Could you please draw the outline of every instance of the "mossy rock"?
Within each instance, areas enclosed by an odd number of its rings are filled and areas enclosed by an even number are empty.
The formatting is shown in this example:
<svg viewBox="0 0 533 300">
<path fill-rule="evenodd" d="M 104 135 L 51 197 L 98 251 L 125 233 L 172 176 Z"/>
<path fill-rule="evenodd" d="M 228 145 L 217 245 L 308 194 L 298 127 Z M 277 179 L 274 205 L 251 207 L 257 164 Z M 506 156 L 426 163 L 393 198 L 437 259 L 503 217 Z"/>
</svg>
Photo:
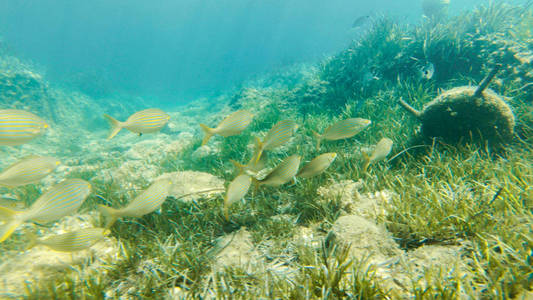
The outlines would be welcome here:
<svg viewBox="0 0 533 300">
<path fill-rule="evenodd" d="M 448 141 L 457 141 L 463 138 L 472 138 L 487 140 L 499 143 L 510 141 L 514 133 L 515 120 L 514 115 L 510 107 L 500 96 L 490 89 L 483 91 L 479 97 L 474 96 L 477 87 L 462 86 L 454 88 L 443 93 L 425 106 L 419 117 L 422 123 L 422 132 L 425 136 L 434 137 L 440 137 Z"/>
<path fill-rule="evenodd" d="M 447 142 L 456 143 L 462 140 L 488 142 L 493 145 L 501 145 L 511 140 L 514 135 L 515 118 L 510 106 L 506 103 L 502 97 L 487 87 L 502 65 L 497 65 L 477 87 L 467 86 L 457 87 L 444 92 L 425 105 L 422 111 L 418 111 L 402 100 L 399 101 L 400 105 L 419 119 L 422 124 L 421 132 L 424 136 L 441 138 Z"/>
</svg>

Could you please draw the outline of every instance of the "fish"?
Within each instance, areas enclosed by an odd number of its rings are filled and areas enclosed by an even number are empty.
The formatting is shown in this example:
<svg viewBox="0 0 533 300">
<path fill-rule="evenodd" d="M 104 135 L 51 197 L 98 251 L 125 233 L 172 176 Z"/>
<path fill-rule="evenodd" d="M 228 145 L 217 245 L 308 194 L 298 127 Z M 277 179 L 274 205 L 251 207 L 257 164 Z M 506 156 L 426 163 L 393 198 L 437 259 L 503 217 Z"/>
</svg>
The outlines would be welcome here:
<svg viewBox="0 0 533 300">
<path fill-rule="evenodd" d="M 365 24 L 370 17 L 371 16 L 365 15 L 363 16 L 359 16 L 361 17 L 356 18 L 352 24 L 352 29 L 360 27 Z"/>
<path fill-rule="evenodd" d="M 130 116 L 125 122 L 121 122 L 106 114 L 103 115 L 109 122 L 112 127 L 111 131 L 107 139 L 111 139 L 123 128 L 135 133 L 141 135 L 145 133 L 151 133 L 156 132 L 162 129 L 168 122 L 170 118 L 168 114 L 161 110 L 156 108 L 150 108 L 135 113 Z"/>
<path fill-rule="evenodd" d="M 8 187 L 11 188 L 38 182 L 55 170 L 60 163 L 60 161 L 52 157 L 32 156 L 28 156 L 16 162 L 4 170 L 0 174 L 0 186 Z"/>
<path fill-rule="evenodd" d="M 12 146 L 24 144 L 43 134 L 49 126 L 43 119 L 32 113 L 23 110 L 9 109 L 4 110 L 0 110 L 0 145 Z"/>
<path fill-rule="evenodd" d="M 263 179 L 259 180 L 252 178 L 255 184 L 256 189 L 262 185 L 275 186 L 279 186 L 284 184 L 294 179 L 298 171 L 301 158 L 299 155 L 291 155 L 283 160 L 281 163 L 268 174 Z"/>
<path fill-rule="evenodd" d="M 224 198 L 224 212 L 226 220 L 229 220 L 229 207 L 234 203 L 240 200 L 248 193 L 250 186 L 252 182 L 252 177 L 246 174 L 241 174 L 236 177 L 228 186 Z"/>
<path fill-rule="evenodd" d="M 317 140 L 317 150 L 320 149 L 321 141 L 324 140 L 337 140 L 349 138 L 354 136 L 370 125 L 371 121 L 367 119 L 359 118 L 352 118 L 339 121 L 325 129 L 322 135 L 318 134 L 319 133 L 313 131 L 314 135 Z"/>
<path fill-rule="evenodd" d="M 66 179 L 52 187 L 43 194 L 26 210 L 16 210 L 5 207 L 0 207 L 0 219 L 6 221 L 4 225 L 0 225 L 0 242 L 4 241 L 23 223 L 29 221 L 35 222 L 40 224 L 44 224 L 58 219 L 74 212 L 81 206 L 91 191 L 91 184 L 81 179 Z"/>
<path fill-rule="evenodd" d="M 420 78 L 427 80 L 431 79 L 433 77 L 435 70 L 433 63 L 429 62 L 425 63 L 427 64 L 418 67 L 418 71 Z"/>
<path fill-rule="evenodd" d="M 259 149 L 259 145 L 257 143 L 257 139 L 254 150 L 254 152 L 249 161 L 246 165 L 244 165 L 234 160 L 230 160 L 230 161 L 239 171 L 239 175 L 246 173 L 247 174 L 252 176 L 256 176 L 258 172 L 259 172 L 265 168 L 266 164 L 266 157 L 263 152 L 260 157 L 259 155 L 259 160 L 255 161 L 258 154 Z"/>
<path fill-rule="evenodd" d="M 366 172 L 367 169 L 370 164 L 384 159 L 388 156 L 392 149 L 393 143 L 392 139 L 386 138 L 382 138 L 376 145 L 370 156 L 369 157 L 366 153 L 362 153 L 365 161 L 363 167 L 363 172 Z"/>
<path fill-rule="evenodd" d="M 245 110 L 239 110 L 229 115 L 223 120 L 219 124 L 216 128 L 210 128 L 204 124 L 200 124 L 201 127 L 205 134 L 205 136 L 202 142 L 203 147 L 215 133 L 216 134 L 226 137 L 237 135 L 246 129 L 250 124 L 253 119 L 253 114 Z"/>
<path fill-rule="evenodd" d="M 105 228 L 86 228 L 60 234 L 54 235 L 44 238 L 38 238 L 32 233 L 28 233 L 30 240 L 27 250 L 39 245 L 43 245 L 51 249 L 62 252 L 75 252 L 89 248 L 103 239 L 110 234 L 110 230 Z"/>
<path fill-rule="evenodd" d="M 450 4 L 450 0 L 423 0 L 422 3 L 422 9 L 425 16 L 429 18 L 441 18 L 445 16 L 446 16 Z"/>
<path fill-rule="evenodd" d="M 325 153 L 320 155 L 316 157 L 312 160 L 304 165 L 298 172 L 296 175 L 297 177 L 306 178 L 312 177 L 317 175 L 321 173 L 327 169 L 333 162 L 337 156 L 337 154 L 332 152 L 333 153 Z"/>
<path fill-rule="evenodd" d="M 97 206 L 99 210 L 108 220 L 105 228 L 110 228 L 116 221 L 118 219 L 122 217 L 134 217 L 138 218 L 155 211 L 161 206 L 168 196 L 172 182 L 167 179 L 160 179 L 151 184 L 151 185 L 127 205 L 123 208 L 117 209 L 102 205 Z"/>
<path fill-rule="evenodd" d="M 262 155 L 264 150 L 271 150 L 287 143 L 292 137 L 295 132 L 298 128 L 298 124 L 291 120 L 283 120 L 276 123 L 269 131 L 262 141 L 256 137 L 256 144 L 258 148 L 256 156 L 255 161 L 258 162 Z"/>
</svg>

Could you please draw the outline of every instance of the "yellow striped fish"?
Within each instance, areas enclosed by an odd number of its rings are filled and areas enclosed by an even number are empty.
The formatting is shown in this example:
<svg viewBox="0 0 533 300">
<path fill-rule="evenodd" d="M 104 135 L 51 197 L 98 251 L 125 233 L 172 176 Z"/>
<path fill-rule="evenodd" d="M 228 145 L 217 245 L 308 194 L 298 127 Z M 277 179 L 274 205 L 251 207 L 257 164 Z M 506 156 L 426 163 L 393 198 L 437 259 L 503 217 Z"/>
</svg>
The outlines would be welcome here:
<svg viewBox="0 0 533 300">
<path fill-rule="evenodd" d="M 0 110 L 0 145 L 6 145 L 11 146 L 24 144 L 37 137 L 43 134 L 45 130 L 50 126 L 42 119 L 34 114 L 23 110 L 8 109 L 6 110 Z"/>
<path fill-rule="evenodd" d="M 251 176 L 245 174 L 241 174 L 234 179 L 228 186 L 224 200 L 224 212 L 226 220 L 230 219 L 229 218 L 229 207 L 234 203 L 242 199 L 247 193 L 250 187 L 252 180 Z"/>
<path fill-rule="evenodd" d="M 298 171 L 299 166 L 301 157 L 297 155 L 292 155 L 285 159 L 262 180 L 253 180 L 257 188 L 262 185 L 275 186 L 279 186 L 284 184 L 294 179 Z"/>
<path fill-rule="evenodd" d="M 101 228 L 87 228 L 56 235 L 53 235 L 46 238 L 39 239 L 33 234 L 28 234 L 30 239 L 30 243 L 27 248 L 27 250 L 37 245 L 43 245 L 54 250 L 64 252 L 73 252 L 83 250 L 91 247 L 98 242 L 104 239 L 110 233 L 109 229 Z"/>
<path fill-rule="evenodd" d="M 237 135 L 239 134 L 247 128 L 251 122 L 253 118 L 253 114 L 247 111 L 243 110 L 239 110 L 231 114 L 224 119 L 219 124 L 216 128 L 210 128 L 204 124 L 200 124 L 201 128 L 205 132 L 205 136 L 202 142 L 202 146 L 206 144 L 213 135 L 216 134 L 226 137 Z"/>
<path fill-rule="evenodd" d="M 357 118 L 352 118 L 348 119 L 342 120 L 326 128 L 322 135 L 315 132 L 312 132 L 317 140 L 317 151 L 320 147 L 322 140 L 335 140 L 344 139 L 352 137 L 370 125 L 371 121 L 367 119 Z"/>
<path fill-rule="evenodd" d="M 269 131 L 262 142 L 259 138 L 256 138 L 256 142 L 258 149 L 255 161 L 258 162 L 264 150 L 271 150 L 275 148 L 285 144 L 290 140 L 297 129 L 298 125 L 294 121 L 290 120 L 282 120 L 275 124 Z"/>
<path fill-rule="evenodd" d="M 303 178 L 307 178 L 315 176 L 321 173 L 327 169 L 331 165 L 335 159 L 337 155 L 336 153 L 325 153 L 316 157 L 312 160 L 304 165 L 299 171 L 296 176 Z"/>
<path fill-rule="evenodd" d="M 38 182 L 55 170 L 60 163 L 58 160 L 52 157 L 30 156 L 18 161 L 7 168 L 0 173 L 0 185 L 11 188 L 24 185 Z"/>
<path fill-rule="evenodd" d="M 103 115 L 110 123 L 112 127 L 110 134 L 107 139 L 113 138 L 122 128 L 124 128 L 140 135 L 144 133 L 151 133 L 156 132 L 160 130 L 169 122 L 170 116 L 163 111 L 155 108 L 147 109 L 135 113 L 128 118 L 125 122 L 121 122 L 117 120 L 106 114 Z"/>
<path fill-rule="evenodd" d="M 252 176 L 256 176 L 258 172 L 264 169 L 266 165 L 266 159 L 265 155 L 261 155 L 257 161 L 256 161 L 259 149 L 258 145 L 256 143 L 254 152 L 248 163 L 244 165 L 234 160 L 230 160 L 230 161 L 239 171 L 239 175 L 243 174 L 247 174 Z"/>
<path fill-rule="evenodd" d="M 106 226 L 106 228 L 111 227 L 118 218 L 125 217 L 137 217 L 137 218 L 157 210 L 167 198 L 172 182 L 167 179 L 156 181 L 148 188 L 139 195 L 126 206 L 120 209 L 116 209 L 102 205 L 98 207 L 101 213 L 108 219 Z"/>
<path fill-rule="evenodd" d="M 0 219 L 6 220 L 5 224 L 0 226 L 0 242 L 5 241 L 15 230 L 18 226 L 27 221 L 32 221 L 40 224 L 51 222 L 76 211 L 82 204 L 89 194 L 92 186 L 86 181 L 79 179 L 67 179 L 56 185 L 51 188 L 42 195 L 26 210 L 19 211 L 4 207 L 0 207 Z"/>
<path fill-rule="evenodd" d="M 371 155 L 369 157 L 366 153 L 362 153 L 365 161 L 363 167 L 363 172 L 365 172 L 370 164 L 375 162 L 378 161 L 382 160 L 388 156 L 392 149 L 393 143 L 392 139 L 386 138 L 382 138 L 376 145 Z"/>
</svg>

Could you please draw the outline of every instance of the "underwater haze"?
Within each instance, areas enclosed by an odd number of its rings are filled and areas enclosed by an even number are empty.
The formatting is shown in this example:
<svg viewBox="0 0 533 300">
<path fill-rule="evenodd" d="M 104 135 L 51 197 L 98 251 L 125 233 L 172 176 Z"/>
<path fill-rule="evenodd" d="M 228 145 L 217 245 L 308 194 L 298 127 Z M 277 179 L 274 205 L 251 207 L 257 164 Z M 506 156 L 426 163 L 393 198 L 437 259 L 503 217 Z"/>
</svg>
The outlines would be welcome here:
<svg viewBox="0 0 533 300">
<path fill-rule="evenodd" d="M 116 90 L 171 103 L 182 103 L 201 96 L 211 96 L 238 85 L 249 78 L 296 63 L 315 61 L 347 45 L 366 28 L 350 29 L 352 22 L 359 16 L 391 15 L 405 22 L 418 22 L 421 12 L 419 0 L 379 0 L 375 1 L 333 0 L 278 0 L 266 1 L 244 0 L 166 0 L 154 2 L 136 0 L 128 1 L 83 1 L 51 0 L 39 1 L 3 0 L 0 4 L 0 34 L 13 53 L 44 67 L 49 78 L 79 87 L 86 93 L 99 97 Z M 461 11 L 483 1 L 479 0 L 452 1 L 452 12 Z"/>
<path fill-rule="evenodd" d="M 356 1 L 338 0 L 174 0 L 156 1 L 0 0 L 0 299 L 501 299 L 524 300 L 533 298 L 533 1 L 393 0 Z"/>
</svg>

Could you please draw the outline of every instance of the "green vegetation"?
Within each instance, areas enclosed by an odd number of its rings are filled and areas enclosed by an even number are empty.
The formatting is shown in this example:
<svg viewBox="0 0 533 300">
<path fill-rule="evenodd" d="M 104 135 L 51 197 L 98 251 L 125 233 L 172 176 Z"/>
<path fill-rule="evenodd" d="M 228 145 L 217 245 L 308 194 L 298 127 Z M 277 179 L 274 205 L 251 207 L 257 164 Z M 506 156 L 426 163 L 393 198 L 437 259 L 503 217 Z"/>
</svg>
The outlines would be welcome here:
<svg viewBox="0 0 533 300">
<path fill-rule="evenodd" d="M 528 91 L 520 91 L 523 66 L 508 51 L 516 45 L 518 52 L 533 52 L 531 27 L 522 24 L 533 24 L 532 10 L 491 3 L 440 24 L 425 22 L 412 28 L 400 25 L 386 18 L 375 20 L 372 28 L 360 41 L 323 63 L 317 72 L 301 81 L 288 74 L 276 74 L 291 81 L 285 85 L 275 78 L 264 79 L 267 86 L 247 87 L 235 95 L 227 97 L 232 106 L 257 111 L 255 121 L 242 135 L 226 138 L 214 137 L 209 144 L 219 143 L 217 152 L 200 158 L 194 155 L 202 141 L 199 135 L 180 152 L 170 153 L 159 163 L 160 173 L 187 170 L 208 172 L 229 181 L 237 174 L 229 159 L 245 163 L 251 156 L 250 143 L 281 119 L 293 119 L 301 125 L 292 143 L 268 154 L 269 166 L 273 166 L 286 156 L 299 152 L 304 162 L 324 152 L 338 152 L 337 160 L 323 175 L 278 188 L 262 187 L 231 207 L 229 222 L 224 219 L 222 197 L 186 202 L 170 198 L 163 205 L 160 213 L 152 213 L 141 218 L 120 220 L 112 228 L 112 236 L 120 240 L 121 250 L 116 261 L 106 262 L 104 271 L 86 274 L 77 269 L 43 282 L 27 283 L 27 298 L 100 299 L 122 295 L 144 298 L 187 297 L 316 299 L 321 298 L 379 299 L 409 295 L 419 299 L 448 299 L 466 296 L 483 299 L 508 299 L 533 288 L 533 119 Z M 427 245 L 464 245 L 461 255 L 467 265 L 467 271 L 450 278 L 439 268 L 426 269 L 422 278 L 413 277 L 411 283 L 392 290 L 385 288 L 369 260 L 350 257 L 350 245 L 335 239 L 328 233 L 336 219 L 345 212 L 340 199 L 323 199 L 316 190 L 337 181 L 360 179 L 362 183 L 359 193 L 387 190 L 393 194 L 386 216 L 378 219 L 404 251 L 411 251 Z M 417 134 L 418 123 L 397 105 L 397 98 L 408 99 L 413 106 L 419 108 L 439 94 L 439 89 L 478 82 L 494 62 L 505 63 L 494 89 L 506 97 L 517 118 L 516 138 L 498 153 L 491 146 L 465 140 L 463 144 L 449 145 L 437 139 L 425 140 Z M 233 235 L 245 227 L 260 257 L 252 267 L 238 265 L 216 268 L 220 237 Z M 324 143 L 318 152 L 311 131 L 321 131 L 333 122 L 349 117 L 360 117 L 372 120 L 371 126 L 351 139 Z M 96 193 L 117 207 L 126 203 L 134 192 L 124 190 L 117 181 L 100 179 L 89 173 L 72 174 L 91 181 Z M 389 161 L 373 164 L 365 174 L 362 170 L 362 153 L 383 137 L 390 137 L 395 143 Z M 417 63 L 431 60 L 437 72 L 432 80 L 417 78 Z M 320 240 L 319 246 L 297 242 L 297 236 L 304 227 L 313 230 Z M 0 246 L 1 252 L 21 249 L 25 237 L 17 234 Z M 35 198 L 37 192 L 33 186 L 20 190 L 26 198 Z M 92 195 L 85 210 L 103 201 Z M 278 271 L 280 266 L 291 270 L 286 272 Z M 367 73 L 378 78 L 369 80 Z"/>
</svg>

